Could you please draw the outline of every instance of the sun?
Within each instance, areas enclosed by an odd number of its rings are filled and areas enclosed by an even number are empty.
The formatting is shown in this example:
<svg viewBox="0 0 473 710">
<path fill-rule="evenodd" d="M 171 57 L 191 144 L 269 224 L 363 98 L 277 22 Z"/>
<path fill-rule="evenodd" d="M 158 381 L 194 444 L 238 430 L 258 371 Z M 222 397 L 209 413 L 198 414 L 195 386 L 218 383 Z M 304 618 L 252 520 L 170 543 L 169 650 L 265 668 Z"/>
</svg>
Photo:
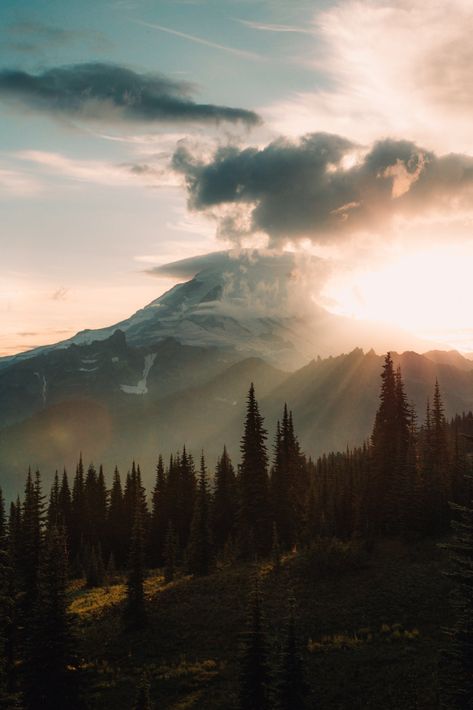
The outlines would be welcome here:
<svg viewBox="0 0 473 710">
<path fill-rule="evenodd" d="M 323 296 L 327 309 L 334 313 L 362 320 L 373 321 L 405 330 L 418 337 L 434 342 L 439 345 L 464 351 L 473 351 L 473 244 L 431 247 L 421 250 L 416 250 L 390 260 L 381 267 L 369 269 L 360 269 L 347 274 L 335 276 L 328 282 L 323 292 Z"/>
</svg>

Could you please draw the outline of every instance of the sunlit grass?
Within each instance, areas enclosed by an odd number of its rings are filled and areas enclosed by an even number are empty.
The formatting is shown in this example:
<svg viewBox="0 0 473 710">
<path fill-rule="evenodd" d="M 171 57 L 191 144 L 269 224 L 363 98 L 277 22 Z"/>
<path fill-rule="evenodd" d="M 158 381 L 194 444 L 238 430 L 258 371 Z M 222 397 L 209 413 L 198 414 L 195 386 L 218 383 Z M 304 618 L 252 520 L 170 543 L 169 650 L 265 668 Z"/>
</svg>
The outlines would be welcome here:
<svg viewBox="0 0 473 710">
<path fill-rule="evenodd" d="M 121 604 L 124 600 L 126 595 L 126 578 L 123 574 L 115 583 L 89 589 L 85 585 L 85 581 L 81 579 L 72 581 L 69 586 L 69 592 L 71 599 L 69 607 L 70 612 L 83 618 L 99 614 L 113 606 Z M 165 589 L 170 589 L 189 579 L 189 576 L 181 576 L 171 583 L 166 584 L 162 572 L 157 570 L 150 573 L 144 582 L 144 590 L 146 599 L 151 600 Z"/>
</svg>

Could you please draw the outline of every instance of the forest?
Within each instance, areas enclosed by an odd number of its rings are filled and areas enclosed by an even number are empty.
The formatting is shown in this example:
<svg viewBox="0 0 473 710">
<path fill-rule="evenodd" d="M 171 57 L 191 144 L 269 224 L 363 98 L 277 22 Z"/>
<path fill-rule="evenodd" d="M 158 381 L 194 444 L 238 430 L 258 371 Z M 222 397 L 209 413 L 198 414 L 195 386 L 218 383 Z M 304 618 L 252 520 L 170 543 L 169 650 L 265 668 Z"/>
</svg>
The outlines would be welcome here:
<svg viewBox="0 0 473 710">
<path fill-rule="evenodd" d="M 447 422 L 438 381 L 421 419 L 410 404 L 400 369 L 395 370 L 388 352 L 382 369 L 379 402 L 370 439 L 354 449 L 329 453 L 315 460 L 305 456 L 299 445 L 293 413 L 283 404 L 274 442 L 269 442 L 253 385 L 249 390 L 238 465 L 225 445 L 213 471 L 203 452 L 196 462 L 185 446 L 166 461 L 158 453 L 154 488 L 146 492 L 137 458 L 124 476 L 116 467 L 110 478 L 100 465 L 85 465 L 81 454 L 74 475 L 58 471 L 48 496 L 43 490 L 40 471 L 27 471 L 23 496 L 9 502 L 0 497 L 0 707 L 33 710 L 40 708 L 180 708 L 203 707 L 248 710 L 374 707 L 473 708 L 473 624 L 473 511 L 471 504 L 473 413 L 462 413 Z M 416 669 L 415 683 L 398 683 L 411 666 Z"/>
</svg>

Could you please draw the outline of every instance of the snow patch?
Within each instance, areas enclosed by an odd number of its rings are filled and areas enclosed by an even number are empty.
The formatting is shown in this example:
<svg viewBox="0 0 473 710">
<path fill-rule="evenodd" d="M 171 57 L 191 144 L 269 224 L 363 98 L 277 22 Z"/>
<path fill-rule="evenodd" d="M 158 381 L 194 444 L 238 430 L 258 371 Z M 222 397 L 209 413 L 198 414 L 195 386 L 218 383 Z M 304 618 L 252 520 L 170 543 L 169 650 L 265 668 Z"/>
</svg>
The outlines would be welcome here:
<svg viewBox="0 0 473 710">
<path fill-rule="evenodd" d="M 88 373 L 96 371 L 99 369 L 97 365 L 96 367 L 88 368 L 79 368 L 79 371 L 82 372 L 86 372 Z"/>
<path fill-rule="evenodd" d="M 148 393 L 147 382 L 149 373 L 155 361 L 157 354 L 153 353 L 145 356 L 144 368 L 143 370 L 142 377 L 135 386 L 121 384 L 120 388 L 123 392 L 127 394 L 131 394 L 142 395 Z"/>
<path fill-rule="evenodd" d="M 115 356 L 113 357 L 112 358 L 112 363 L 118 363 L 119 361 L 119 357 Z"/>
</svg>

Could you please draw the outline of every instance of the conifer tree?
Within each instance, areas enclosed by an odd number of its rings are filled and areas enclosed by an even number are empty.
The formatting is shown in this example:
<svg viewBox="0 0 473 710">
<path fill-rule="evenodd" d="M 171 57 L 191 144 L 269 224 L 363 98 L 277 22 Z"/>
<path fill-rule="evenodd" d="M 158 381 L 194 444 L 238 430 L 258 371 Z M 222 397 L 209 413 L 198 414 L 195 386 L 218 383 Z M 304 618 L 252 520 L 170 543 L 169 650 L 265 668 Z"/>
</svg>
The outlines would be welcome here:
<svg viewBox="0 0 473 710">
<path fill-rule="evenodd" d="M 190 530 L 194 509 L 196 490 L 196 482 L 195 469 L 193 459 L 184 446 L 180 460 L 177 517 L 176 521 L 179 540 L 181 549 L 186 549 L 189 540 Z"/>
<path fill-rule="evenodd" d="M 110 495 L 110 505 L 107 513 L 108 549 L 113 556 L 119 569 L 122 569 L 126 563 L 126 554 L 128 542 L 124 505 L 120 474 L 117 467 L 115 467 Z"/>
<path fill-rule="evenodd" d="M 144 591 L 145 561 L 145 534 L 143 522 L 143 510 L 140 499 L 137 496 L 135 504 L 135 516 L 131 540 L 129 556 L 127 586 L 127 593 L 124 611 L 124 615 L 127 626 L 134 629 L 142 628 L 146 622 L 146 615 Z"/>
<path fill-rule="evenodd" d="M 309 487 L 303 458 L 301 454 L 298 441 L 295 435 L 292 414 L 285 403 L 281 424 L 278 421 L 275 445 L 274 462 L 271 473 L 270 485 L 273 514 L 283 548 L 288 549 L 295 543 L 302 531 L 302 523 Z"/>
<path fill-rule="evenodd" d="M 169 521 L 168 528 L 166 534 L 164 553 L 164 578 L 166 583 L 172 582 L 174 578 L 178 552 L 178 541 L 176 532 L 173 525 L 172 521 Z"/>
<path fill-rule="evenodd" d="M 66 534 L 66 538 L 68 549 L 70 549 L 71 541 L 72 510 L 71 494 L 66 469 L 64 469 L 59 494 L 58 505 L 59 503 L 59 516 L 60 524 L 64 526 Z"/>
<path fill-rule="evenodd" d="M 428 483 L 432 517 L 431 523 L 433 531 L 445 531 L 448 527 L 450 518 L 448 504 L 449 497 L 451 492 L 448 478 L 449 470 L 449 456 L 446 425 L 443 402 L 438 381 L 436 379 L 434 391 L 432 411 L 432 434 L 431 438 L 432 448 L 431 468 Z"/>
<path fill-rule="evenodd" d="M 39 568 L 42 540 L 42 522 L 43 502 L 39 472 L 36 473 L 34 481 L 30 469 L 27 475 L 21 522 L 19 561 L 21 565 L 24 591 L 24 609 L 27 614 L 31 612 L 38 596 L 38 582 Z"/>
<path fill-rule="evenodd" d="M 204 576 L 208 575 L 210 571 L 212 554 L 211 549 L 210 520 L 209 522 L 209 496 L 205 460 L 202 452 L 200 467 L 199 481 L 190 533 L 188 549 L 188 561 L 189 571 L 196 576 Z"/>
<path fill-rule="evenodd" d="M 72 666 L 74 644 L 70 619 L 67 610 L 66 590 L 67 574 L 67 557 L 65 537 L 61 529 L 54 525 L 48 532 L 41 560 L 38 600 L 26 649 L 24 688 L 25 705 L 28 710 L 65 707 L 73 709 L 80 706 L 77 690 L 77 683 Z"/>
<path fill-rule="evenodd" d="M 156 476 L 155 483 L 152 495 L 152 508 L 150 526 L 149 555 L 152 566 L 162 566 L 163 562 L 163 554 L 165 541 L 165 537 L 169 515 L 166 504 L 166 478 L 162 456 L 159 454 L 156 470 Z"/>
<path fill-rule="evenodd" d="M 372 467 L 369 497 L 370 510 L 368 514 L 378 532 L 398 533 L 400 529 L 401 507 L 400 495 L 406 470 L 406 466 L 409 443 L 409 408 L 405 394 L 400 369 L 395 373 L 391 355 L 387 352 L 381 376 L 382 381 L 379 406 L 376 416 L 371 440 L 372 446 Z"/>
<path fill-rule="evenodd" d="M 273 568 L 277 573 L 280 569 L 281 563 L 281 550 L 280 546 L 278 533 L 277 526 L 275 522 L 273 522 L 272 535 L 272 556 Z"/>
<path fill-rule="evenodd" d="M 458 504 L 463 504 L 467 502 L 467 491 L 468 487 L 466 478 L 468 469 L 464 443 L 465 439 L 459 435 L 458 425 L 455 421 L 453 436 L 453 454 L 451 468 L 451 494 L 452 501 Z"/>
<path fill-rule="evenodd" d="M 240 466 L 238 479 L 240 500 L 239 519 L 239 536 L 242 556 L 249 558 L 255 553 L 265 556 L 269 553 L 271 544 L 271 527 L 268 494 L 268 458 L 266 446 L 267 433 L 263 426 L 263 417 L 260 415 L 253 384 L 251 384 L 247 402 L 247 409 L 241 446 L 242 461 Z"/>
<path fill-rule="evenodd" d="M 71 518 L 70 541 L 71 548 L 70 551 L 71 559 L 75 559 L 79 552 L 82 543 L 84 530 L 84 524 L 86 517 L 85 492 L 84 470 L 82 458 L 82 453 L 80 456 L 73 482 L 71 501 Z"/>
<path fill-rule="evenodd" d="M 105 570 L 102 553 L 101 546 L 99 543 L 97 546 L 93 545 L 85 548 L 84 562 L 86 582 L 87 588 L 93 588 L 103 586 L 105 579 Z"/>
<path fill-rule="evenodd" d="M 58 471 L 56 470 L 53 484 L 51 489 L 47 514 L 47 526 L 51 527 L 60 523 L 60 491 Z"/>
<path fill-rule="evenodd" d="M 223 452 L 217 463 L 215 475 L 215 488 L 212 503 L 212 522 L 213 538 L 216 549 L 223 550 L 231 537 L 235 535 L 238 509 L 238 502 L 236 478 L 233 466 L 227 451 L 226 446 L 224 446 Z"/>
<path fill-rule="evenodd" d="M 295 627 L 295 620 L 294 601 L 291 599 L 290 610 L 290 614 L 287 626 L 285 639 L 283 643 L 281 663 L 277 688 L 277 704 L 278 710 L 303 710 L 308 707 L 307 699 L 308 697 L 308 687 L 305 680 L 303 665 L 298 645 Z"/>
<path fill-rule="evenodd" d="M 131 472 L 127 476 L 123 498 L 123 502 L 125 525 L 126 533 L 129 538 L 132 534 L 136 513 L 136 507 L 140 507 L 140 515 L 144 534 L 146 535 L 148 524 L 148 512 L 145 491 L 142 482 L 140 467 L 133 460 Z"/>
<path fill-rule="evenodd" d="M 266 637 L 262 612 L 259 586 L 256 576 L 250 598 L 249 611 L 249 617 L 247 623 L 247 628 L 242 637 L 242 646 L 240 658 L 240 681 L 239 704 L 240 710 L 267 710 L 270 706 L 268 695 L 270 677 L 269 675 Z"/>
<path fill-rule="evenodd" d="M 448 573 L 454 584 L 454 595 L 452 600 L 456 618 L 455 626 L 449 631 L 450 642 L 447 654 L 450 662 L 447 672 L 443 676 L 444 699 L 451 703 L 447 706 L 464 710 L 470 710 L 473 706 L 473 676 L 472 672 L 473 662 L 473 509 L 470 502 L 470 506 L 451 505 L 456 519 L 452 520 L 453 538 L 445 547 L 449 552 L 450 558 L 450 569 Z"/>
<path fill-rule="evenodd" d="M 14 574 L 9 543 L 7 536 L 4 498 L 0 488 L 0 707 L 6 707 L 17 708 L 17 699 L 14 695 L 15 687 L 15 638 L 16 634 L 15 611 L 16 594 Z"/>
</svg>

